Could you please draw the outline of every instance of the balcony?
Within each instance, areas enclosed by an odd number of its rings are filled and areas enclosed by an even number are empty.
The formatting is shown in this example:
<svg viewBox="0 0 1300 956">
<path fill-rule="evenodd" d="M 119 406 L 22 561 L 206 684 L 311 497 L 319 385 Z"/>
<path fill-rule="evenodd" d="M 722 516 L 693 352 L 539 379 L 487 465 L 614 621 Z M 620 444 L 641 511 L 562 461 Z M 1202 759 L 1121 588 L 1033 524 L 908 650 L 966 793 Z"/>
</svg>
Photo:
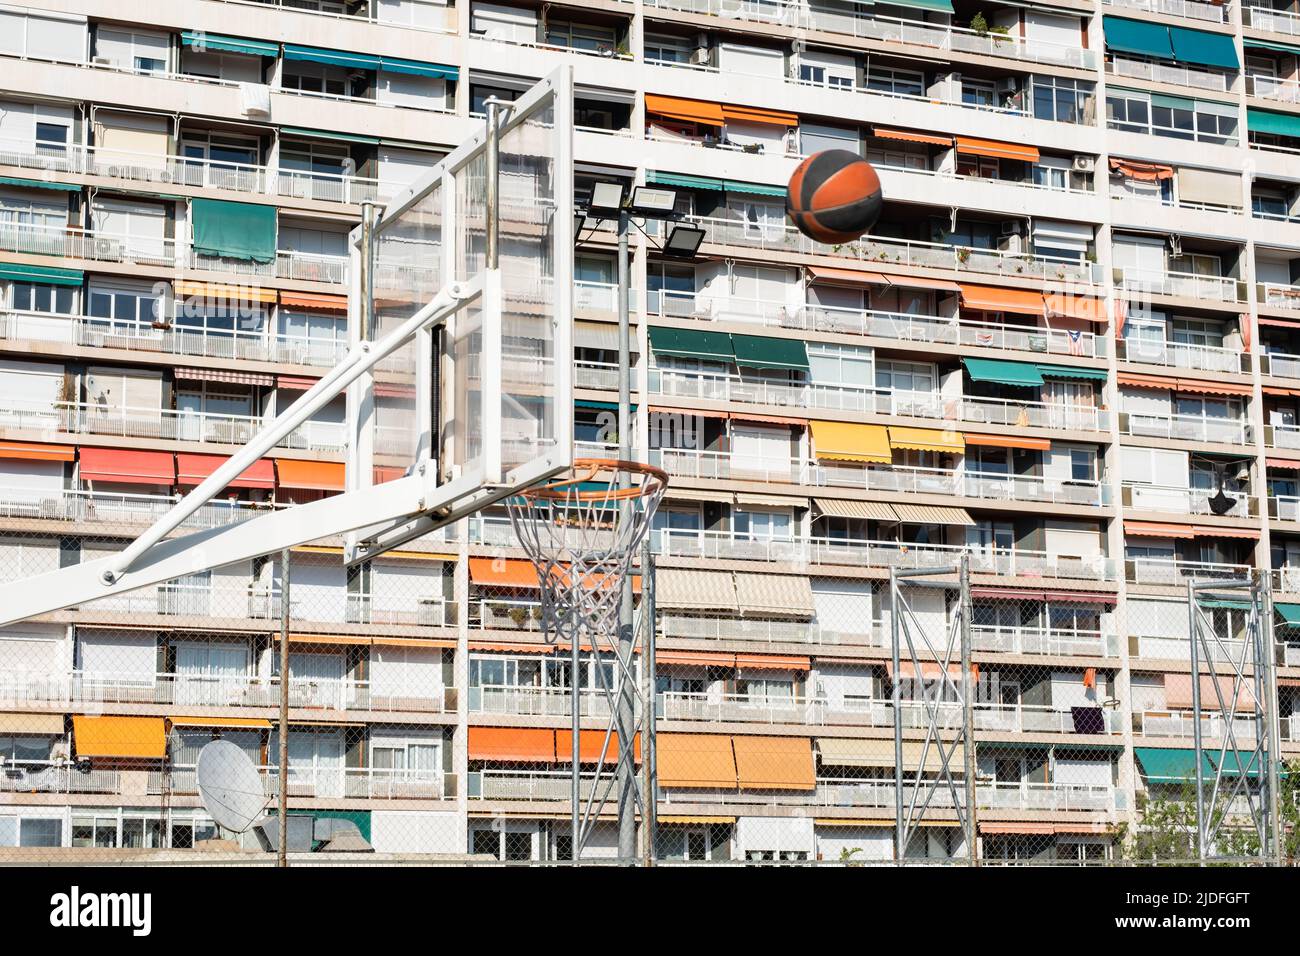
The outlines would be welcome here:
<svg viewBox="0 0 1300 956">
<path fill-rule="evenodd" d="M 696 293 L 664 290 L 651 293 L 649 299 L 651 314 L 656 317 L 685 318 L 745 322 L 780 328 L 853 334 L 915 344 L 921 348 L 930 344 L 947 344 L 999 350 L 1013 350 L 1094 358 L 1105 356 L 1105 337 L 1081 331 L 1076 339 L 1064 330 L 998 325 L 938 316 L 800 305 L 764 300 L 713 297 Z"/>
<path fill-rule="evenodd" d="M 1093 284 L 1101 281 L 1098 264 L 1085 261 L 946 245 L 937 243 L 877 238 L 864 238 L 832 247 L 829 254 L 882 267 L 898 265 L 948 270 L 969 275 L 996 275 L 1076 283 Z M 716 218 L 689 215 L 688 220 L 704 229 L 708 243 L 789 253 L 795 252 L 823 256 L 828 255 L 827 247 L 808 238 L 791 225 L 776 221 L 754 224 L 738 218 Z"/>
<path fill-rule="evenodd" d="M 1186 635 L 1175 637 L 1156 635 L 1131 634 L 1129 640 L 1130 657 L 1179 661 L 1190 661 L 1190 637 Z M 1239 640 L 1224 639 L 1219 641 L 1212 640 L 1209 645 L 1208 661 L 1223 665 L 1240 663 L 1242 659 L 1243 642 Z M 1206 647 L 1198 645 L 1198 660 L 1203 666 L 1207 661 Z M 1247 668 L 1251 667 L 1251 655 L 1247 652 Z"/>
<path fill-rule="evenodd" d="M 1235 278 L 1228 276 L 1218 276 L 1176 272 L 1160 272 L 1117 268 L 1115 272 L 1116 286 L 1126 291 L 1184 297 L 1220 303 L 1241 303 L 1245 301 L 1244 285 Z"/>
<path fill-rule="evenodd" d="M 1203 2 L 1199 0 L 1102 0 L 1106 5 L 1167 15 L 1216 23 L 1225 23 L 1226 5 L 1221 3 Z"/>
<path fill-rule="evenodd" d="M 178 499 L 165 495 L 143 495 L 71 489 L 53 490 L 35 488 L 8 487 L 0 489 L 0 519 L 33 519 L 73 522 L 79 525 L 99 525 L 112 526 L 152 524 L 173 508 Z M 212 500 L 182 522 L 180 530 L 194 530 L 222 526 L 268 513 L 278 506 L 269 502 Z"/>
<path fill-rule="evenodd" d="M 834 647 L 843 645 L 864 646 L 883 646 L 883 638 L 870 622 L 864 622 L 861 630 L 850 632 L 831 630 L 814 621 L 796 620 L 759 619 L 744 617 L 720 617 L 667 612 L 660 612 L 658 620 L 659 632 L 665 638 L 699 640 L 742 641 L 769 644 L 803 644 Z"/>
<path fill-rule="evenodd" d="M 186 328 L 176 325 L 160 329 L 148 323 L 112 323 L 86 316 L 0 310 L 0 340 L 49 343 L 90 348 L 103 348 L 152 353 L 164 356 L 196 356 L 330 368 L 338 364 L 347 352 L 347 341 L 273 334 L 269 332 L 222 331 Z M 397 357 L 408 372 L 413 368 L 413 358 L 400 350 Z"/>
<path fill-rule="evenodd" d="M 1106 65 L 1107 73 L 1118 78 L 1135 79 L 1220 92 L 1230 91 L 1235 73 L 1192 67 L 1160 60 L 1135 58 L 1117 54 L 1111 56 Z"/>
<path fill-rule="evenodd" d="M 1257 74 L 1247 74 L 1245 78 L 1247 95 L 1266 100 L 1294 105 L 1300 103 L 1300 81 Z"/>
<path fill-rule="evenodd" d="M 1190 738 L 1194 736 L 1196 721 L 1193 711 L 1138 711 L 1132 715 L 1135 735 L 1146 737 L 1165 737 Z M 1201 734 L 1204 739 L 1219 741 L 1224 738 L 1228 722 L 1222 713 L 1202 713 Z M 1252 740 L 1256 737 L 1256 722 L 1253 714 L 1238 713 L 1230 723 L 1237 741 Z"/>
<path fill-rule="evenodd" d="M 1238 349 L 1169 341 L 1153 341 L 1134 338 L 1116 341 L 1118 361 L 1162 366 L 1171 368 L 1231 373 L 1249 372 L 1249 355 Z"/>
<path fill-rule="evenodd" d="M 1266 282 L 1261 282 L 1256 285 L 1257 293 L 1257 301 L 1259 305 L 1273 308 L 1289 310 L 1300 310 L 1300 285 L 1296 285 Z"/>
<path fill-rule="evenodd" d="M 455 775 L 434 770 L 408 769 L 294 767 L 291 763 L 288 775 L 288 793 L 290 797 L 345 799 L 441 799 L 455 795 Z M 193 795 L 198 793 L 195 771 L 188 767 L 176 767 L 168 773 L 157 771 L 149 773 L 148 793 L 159 794 L 166 790 L 173 794 Z M 277 766 L 263 766 L 258 768 L 267 798 L 273 798 L 278 792 L 279 771 Z"/>
<path fill-rule="evenodd" d="M 1300 449 L 1300 425 L 1271 424 L 1265 426 L 1264 443 L 1266 447 L 1293 450 Z"/>
<path fill-rule="evenodd" d="M 1266 6 L 1251 6 L 1242 7 L 1243 24 L 1256 29 L 1300 37 L 1300 16 L 1293 12 L 1276 10 Z"/>
<path fill-rule="evenodd" d="M 1273 495 L 1268 498 L 1269 512 L 1269 517 L 1274 520 L 1288 522 L 1300 522 L 1300 497 L 1291 495 Z"/>
<path fill-rule="evenodd" d="M 1210 490 L 1148 484 L 1125 483 L 1122 487 L 1123 506 L 1138 511 L 1153 511 L 1187 515 L 1214 515 L 1208 502 L 1216 493 Z M 1246 518 L 1259 516 L 1259 502 L 1257 497 L 1239 492 L 1224 492 L 1232 501 L 1230 509 L 1219 514 L 1228 517 Z"/>
<path fill-rule="evenodd" d="M 1124 563 L 1127 583 L 1164 586 L 1184 586 L 1189 579 L 1195 581 L 1239 578 L 1248 577 L 1253 569 L 1248 565 L 1191 561 L 1167 558 L 1126 558 Z"/>
<path fill-rule="evenodd" d="M 572 712 L 572 691 L 570 687 L 547 686 L 496 685 L 476 685 L 469 688 L 468 708 L 470 712 L 514 715 L 568 717 Z M 607 695 L 600 689 L 582 691 L 580 698 L 580 717 L 608 718 L 610 711 Z"/>
<path fill-rule="evenodd" d="M 972 624 L 971 629 L 971 645 L 974 650 L 1000 653 L 1057 656 L 1112 657 L 1119 655 L 1115 634 L 1099 630 L 1051 627 L 987 625 Z"/>
<path fill-rule="evenodd" d="M 121 791 L 121 773 L 116 770 L 93 769 L 84 771 L 71 764 L 46 762 L 42 764 L 27 762 L 18 763 L 5 761 L 0 769 L 0 793 L 25 794 L 115 794 Z"/>
<path fill-rule="evenodd" d="M 1261 356 L 1261 373 L 1266 376 L 1272 376 L 1295 379 L 1300 377 L 1300 355 L 1294 355 L 1278 352 L 1271 352 Z"/>
<path fill-rule="evenodd" d="M 1253 442 L 1253 428 L 1246 420 L 1181 414 L 1171 414 L 1163 415 L 1120 412 L 1119 432 L 1124 435 L 1239 445 L 1246 445 Z"/>
</svg>

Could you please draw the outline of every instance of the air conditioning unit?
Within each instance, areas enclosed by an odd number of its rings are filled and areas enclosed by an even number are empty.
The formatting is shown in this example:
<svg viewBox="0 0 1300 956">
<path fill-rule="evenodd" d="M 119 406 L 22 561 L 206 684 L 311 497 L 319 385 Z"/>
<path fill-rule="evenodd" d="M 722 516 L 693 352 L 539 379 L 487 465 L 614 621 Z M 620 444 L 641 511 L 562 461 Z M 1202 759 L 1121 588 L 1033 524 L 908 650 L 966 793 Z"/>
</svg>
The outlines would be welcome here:
<svg viewBox="0 0 1300 956">
<path fill-rule="evenodd" d="M 1095 158 L 1087 155 L 1077 155 L 1073 157 L 1072 166 L 1073 170 L 1080 172 L 1092 172 L 1095 167 Z"/>
<path fill-rule="evenodd" d="M 806 41 L 800 38 L 795 38 L 792 42 L 792 51 L 797 54 L 804 52 L 807 47 Z"/>
<path fill-rule="evenodd" d="M 113 240 L 105 238 L 97 238 L 95 241 L 95 255 L 97 259 L 111 259 L 116 258 L 116 245 Z"/>
<path fill-rule="evenodd" d="M 1000 239 L 998 245 L 999 251 L 1013 255 L 1020 255 L 1023 250 L 1023 240 L 1021 236 L 1017 234 L 1005 234 Z"/>
<path fill-rule="evenodd" d="M 1000 235 L 1005 237 L 1008 236 L 1021 236 L 1024 226 L 1024 221 L 1018 220 L 1005 220 L 1000 223 Z"/>
<path fill-rule="evenodd" d="M 996 81 L 995 86 L 995 92 L 999 94 L 1009 95 L 1017 92 L 1017 81 L 1013 78 L 1004 78 Z"/>
</svg>

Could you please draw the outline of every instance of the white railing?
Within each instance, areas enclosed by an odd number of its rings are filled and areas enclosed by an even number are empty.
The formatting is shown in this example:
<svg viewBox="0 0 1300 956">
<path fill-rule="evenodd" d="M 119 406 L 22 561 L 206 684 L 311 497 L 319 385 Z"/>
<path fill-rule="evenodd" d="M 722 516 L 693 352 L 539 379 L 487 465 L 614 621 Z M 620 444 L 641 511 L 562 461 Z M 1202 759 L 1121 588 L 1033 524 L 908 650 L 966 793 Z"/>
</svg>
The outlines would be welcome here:
<svg viewBox="0 0 1300 956">
<path fill-rule="evenodd" d="M 449 785 L 455 780 L 453 775 L 434 770 L 407 769 L 295 767 L 291 762 L 288 773 L 288 794 L 300 798 L 419 799 L 439 799 L 454 792 Z M 155 794 L 162 792 L 164 785 L 173 794 L 191 795 L 198 792 L 194 768 L 179 766 L 166 773 L 156 770 L 149 774 L 148 793 Z M 266 796 L 272 797 L 278 792 L 279 766 L 262 766 L 258 768 Z"/>
<path fill-rule="evenodd" d="M 1291 104 L 1300 103 L 1300 82 L 1293 79 L 1288 79 L 1252 73 L 1248 73 L 1245 78 L 1247 94 L 1258 98 Z"/>
<path fill-rule="evenodd" d="M 1217 513 L 1210 508 L 1209 500 L 1217 495 L 1215 491 L 1176 486 L 1130 483 L 1124 483 L 1123 488 L 1124 505 L 1138 511 L 1155 511 L 1182 514 L 1212 515 Z M 1258 500 L 1253 496 L 1239 492 L 1224 492 L 1231 502 L 1228 510 L 1217 514 L 1243 518 L 1258 514 Z"/>
<path fill-rule="evenodd" d="M 1126 435 L 1175 439 L 1243 445 L 1251 442 L 1252 428 L 1245 420 L 1181 414 L 1161 415 L 1129 412 L 1120 415 L 1120 432 Z"/>
<path fill-rule="evenodd" d="M 972 647 L 978 650 L 1003 653 L 1070 656 L 1074 655 L 1100 657 L 1117 655 L 1113 634 L 1097 630 L 1049 627 L 985 625 L 973 624 L 970 628 Z"/>
<path fill-rule="evenodd" d="M 972 706 L 975 730 L 1003 731 L 1025 733 L 1077 734 L 1074 716 L 1069 708 L 1054 708 L 1050 706 L 975 702 Z M 1120 713 L 1101 709 L 1102 734 L 1119 734 L 1121 727 Z"/>
<path fill-rule="evenodd" d="M 1190 641 L 1188 637 L 1172 637 L 1135 634 L 1130 637 L 1130 655 L 1140 658 L 1185 661 L 1190 660 Z M 1226 639 L 1210 641 L 1208 655 L 1204 646 L 1198 646 L 1198 659 L 1203 662 L 1210 660 L 1216 663 L 1228 664 L 1242 661 L 1243 642 L 1239 640 Z M 1136 650 L 1132 647 L 1136 643 Z"/>
<path fill-rule="evenodd" d="M 880 637 L 873 629 L 870 622 L 863 622 L 864 630 L 851 632 L 830 630 L 815 621 L 795 620 L 757 619 L 744 617 L 722 617 L 671 612 L 661 612 L 658 619 L 659 630 L 663 637 L 698 640 L 738 640 L 771 644 L 784 643 L 840 646 L 841 645 L 880 646 Z"/>
<path fill-rule="evenodd" d="M 1124 268 L 1116 270 L 1118 285 L 1143 292 L 1171 295 L 1233 303 L 1245 301 L 1239 289 L 1239 281 L 1233 277 L 1204 275 L 1175 272 L 1159 272 Z"/>
<path fill-rule="evenodd" d="M 1300 425 L 1273 424 L 1265 427 L 1265 447 L 1288 449 L 1300 449 Z"/>
<path fill-rule="evenodd" d="M 1154 60 L 1137 59 L 1121 55 L 1113 55 L 1107 63 L 1107 72 L 1119 77 L 1132 78 L 1215 91 L 1228 91 L 1234 74 Z"/>
<path fill-rule="evenodd" d="M 962 477 L 961 493 L 969 497 L 987 499 L 1099 506 L 1108 504 L 1108 486 L 1098 481 L 1081 481 L 1026 475 L 1000 475 L 966 472 Z"/>
<path fill-rule="evenodd" d="M 1201 0 L 1102 0 L 1105 4 L 1114 6 L 1218 23 L 1224 23 L 1228 4 L 1205 2 Z"/>
<path fill-rule="evenodd" d="M 0 764 L 0 793 L 47 794 L 112 794 L 120 792 L 121 782 L 120 772 L 116 770 L 93 769 L 83 770 L 74 765 L 64 763 L 16 761 L 5 761 Z"/>
<path fill-rule="evenodd" d="M 1281 521 L 1300 522 L 1300 497 L 1289 495 L 1274 495 L 1269 498 L 1269 513 L 1271 518 Z"/>
<path fill-rule="evenodd" d="M 572 711 L 572 691 L 569 687 L 546 686 L 493 685 L 470 685 L 467 706 L 473 712 L 536 716 L 570 716 Z M 608 698 L 602 690 L 583 690 L 580 696 L 580 717 L 608 717 L 610 713 Z"/>
<path fill-rule="evenodd" d="M 0 489 L 0 518 L 32 518 L 92 524 L 151 524 L 173 508 L 179 498 L 170 496 L 134 494 L 70 489 L 49 489 L 14 486 Z M 266 502 L 213 499 L 181 523 L 184 529 L 217 527 L 263 514 L 281 506 Z"/>
<path fill-rule="evenodd" d="M 1196 721 L 1192 711 L 1147 711 L 1133 713 L 1134 734 L 1145 737 L 1169 737 L 1190 738 L 1194 736 Z M 1222 713 L 1203 713 L 1201 720 L 1201 733 L 1204 738 L 1223 739 L 1228 722 Z M 1256 722 L 1252 713 L 1237 713 L 1231 723 L 1234 734 L 1238 740 L 1255 738 L 1256 733 Z M 1210 699 L 1217 705 L 1217 699 L 1211 694 Z"/>
<path fill-rule="evenodd" d="M 1257 300 L 1258 304 L 1276 308 L 1291 310 L 1300 310 L 1300 285 L 1286 284 L 1267 282 L 1259 282 L 1257 286 Z"/>
<path fill-rule="evenodd" d="M 916 241 L 873 238 L 861 239 L 831 247 L 830 254 L 873 264 L 878 267 L 901 265 L 943 269 L 983 275 L 993 274 L 1067 282 L 1092 283 L 1099 281 L 1100 272 L 1096 264 L 1082 259 L 1065 259 Z M 691 216 L 686 218 L 705 230 L 706 242 L 778 251 L 828 255 L 827 247 L 806 237 L 794 227 L 780 220 L 756 224 L 745 221 L 741 210 L 735 210 L 730 218 Z"/>
<path fill-rule="evenodd" d="M 1242 371 L 1241 362 L 1243 354 L 1240 349 L 1167 341 L 1153 341 L 1136 338 L 1120 340 L 1118 347 L 1118 358 L 1122 361 L 1157 365 L 1176 368 L 1238 373 Z"/>
<path fill-rule="evenodd" d="M 1261 30 L 1300 37 L 1300 15 L 1290 11 L 1278 10 L 1265 6 L 1251 6 L 1243 6 L 1242 13 L 1244 24 Z"/>
<path fill-rule="evenodd" d="M 1126 558 L 1125 563 L 1128 583 L 1159 585 L 1183 585 L 1187 580 L 1243 578 L 1250 574 L 1252 568 L 1248 565 L 1191 561 L 1178 559 L 1141 557 L 1143 558 Z"/>
</svg>

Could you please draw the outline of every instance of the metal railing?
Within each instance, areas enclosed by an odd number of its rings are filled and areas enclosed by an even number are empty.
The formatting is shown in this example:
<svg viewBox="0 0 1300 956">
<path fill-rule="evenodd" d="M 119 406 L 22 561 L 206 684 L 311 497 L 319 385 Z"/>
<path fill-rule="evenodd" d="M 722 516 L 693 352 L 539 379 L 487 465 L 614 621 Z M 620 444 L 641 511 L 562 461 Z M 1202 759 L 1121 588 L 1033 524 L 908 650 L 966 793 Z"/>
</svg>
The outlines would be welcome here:
<svg viewBox="0 0 1300 956">
<path fill-rule="evenodd" d="M 1196 722 L 1194 712 L 1188 711 L 1171 710 L 1167 711 L 1143 711 L 1133 713 L 1133 728 L 1136 735 L 1147 737 L 1166 737 L 1189 738 L 1194 736 Z M 1229 723 L 1221 713 L 1203 713 L 1201 720 L 1201 733 L 1204 738 L 1222 739 Z M 1239 713 L 1230 723 L 1237 739 L 1253 739 L 1256 735 L 1256 722 L 1253 714 Z"/>
<path fill-rule="evenodd" d="M 295 767 L 291 762 L 288 773 L 288 792 L 290 796 L 302 798 L 411 799 L 441 799 L 455 794 L 455 775 L 436 770 L 408 769 Z M 190 795 L 198 792 L 195 770 L 190 767 L 177 767 L 168 772 L 151 770 L 148 780 L 148 793 L 155 794 L 163 792 L 164 787 L 173 794 Z M 279 766 L 262 766 L 257 768 L 267 797 L 274 797 L 278 791 Z"/>
<path fill-rule="evenodd" d="M 1134 58 L 1122 55 L 1111 55 L 1106 64 L 1107 72 L 1117 77 L 1132 78 L 1215 91 L 1228 91 L 1235 73 L 1191 67 L 1159 60 Z"/>
<path fill-rule="evenodd" d="M 1119 654 L 1114 634 L 1106 631 L 1071 628 L 1024 626 L 1011 626 L 971 624 L 971 642 L 974 649 L 984 651 L 1017 654 L 1112 657 Z"/>
<path fill-rule="evenodd" d="M 151 524 L 168 512 L 179 499 L 173 496 L 136 494 L 69 489 L 27 488 L 17 486 L 0 488 L 0 518 L 18 518 L 76 522 L 80 524 Z M 218 527 L 260 515 L 282 506 L 267 502 L 213 499 L 186 519 L 180 527 L 186 529 Z"/>
<path fill-rule="evenodd" d="M 1257 296 L 1257 303 L 1265 306 L 1290 310 L 1300 310 L 1300 285 L 1268 282 L 1260 282 L 1256 284 Z"/>
<path fill-rule="evenodd" d="M 1300 104 L 1300 81 L 1253 73 L 1246 73 L 1245 78 L 1247 95 L 1289 104 Z"/>
<path fill-rule="evenodd" d="M 1251 570 L 1250 565 L 1192 561 L 1178 559 L 1137 557 L 1124 560 L 1127 583 L 1175 586 L 1184 584 L 1188 579 L 1227 579 L 1247 576 Z M 1179 638 L 1185 649 L 1187 643 L 1187 637 Z"/>
<path fill-rule="evenodd" d="M 1300 36 L 1300 15 L 1294 12 L 1274 9 L 1267 6 L 1247 5 L 1242 8 L 1243 25 L 1271 32 L 1296 36 Z"/>
<path fill-rule="evenodd" d="M 1248 363 L 1248 355 L 1238 349 L 1169 341 L 1153 341 L 1135 338 L 1117 340 L 1117 356 L 1120 361 L 1157 365 L 1174 368 L 1236 373 L 1247 371 L 1243 366 Z"/>
<path fill-rule="evenodd" d="M 1216 497 L 1216 491 L 1175 486 L 1133 483 L 1124 483 L 1122 487 L 1123 503 L 1125 507 L 1140 511 L 1155 511 L 1179 514 L 1218 515 L 1244 518 L 1258 516 L 1258 497 L 1241 492 L 1225 492 L 1231 503 L 1227 511 L 1215 512 L 1210 507 L 1210 499 Z"/>
<path fill-rule="evenodd" d="M 1223 302 L 1236 303 L 1245 301 L 1243 284 L 1237 278 L 1174 272 L 1158 272 L 1117 267 L 1116 272 L 1116 285 L 1141 292 L 1181 296 Z"/>
<path fill-rule="evenodd" d="M 1138 436 L 1245 445 L 1252 441 L 1253 429 L 1251 424 L 1243 419 L 1221 418 L 1203 415 L 1169 414 L 1165 415 L 1129 412 L 1121 412 L 1119 424 L 1121 434 Z"/>
<path fill-rule="evenodd" d="M 1203 0 L 1103 0 L 1103 4 L 1162 14 L 1217 23 L 1225 22 L 1226 12 L 1229 7 L 1228 3 L 1201 2 Z"/>
</svg>

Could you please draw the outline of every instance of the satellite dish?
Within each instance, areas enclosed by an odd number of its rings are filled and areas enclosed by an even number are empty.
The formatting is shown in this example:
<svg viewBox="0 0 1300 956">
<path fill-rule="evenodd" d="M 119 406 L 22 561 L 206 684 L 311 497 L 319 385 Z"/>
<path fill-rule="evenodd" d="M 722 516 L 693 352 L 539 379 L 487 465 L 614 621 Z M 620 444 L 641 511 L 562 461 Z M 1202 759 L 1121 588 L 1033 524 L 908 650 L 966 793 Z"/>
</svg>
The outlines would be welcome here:
<svg viewBox="0 0 1300 956">
<path fill-rule="evenodd" d="M 240 833 L 246 832 L 261 815 L 268 802 L 262 780 L 250 758 L 238 747 L 229 741 L 217 739 L 210 742 L 201 749 L 196 764 L 197 787 L 203 806 L 216 823 L 225 829 Z"/>
</svg>

